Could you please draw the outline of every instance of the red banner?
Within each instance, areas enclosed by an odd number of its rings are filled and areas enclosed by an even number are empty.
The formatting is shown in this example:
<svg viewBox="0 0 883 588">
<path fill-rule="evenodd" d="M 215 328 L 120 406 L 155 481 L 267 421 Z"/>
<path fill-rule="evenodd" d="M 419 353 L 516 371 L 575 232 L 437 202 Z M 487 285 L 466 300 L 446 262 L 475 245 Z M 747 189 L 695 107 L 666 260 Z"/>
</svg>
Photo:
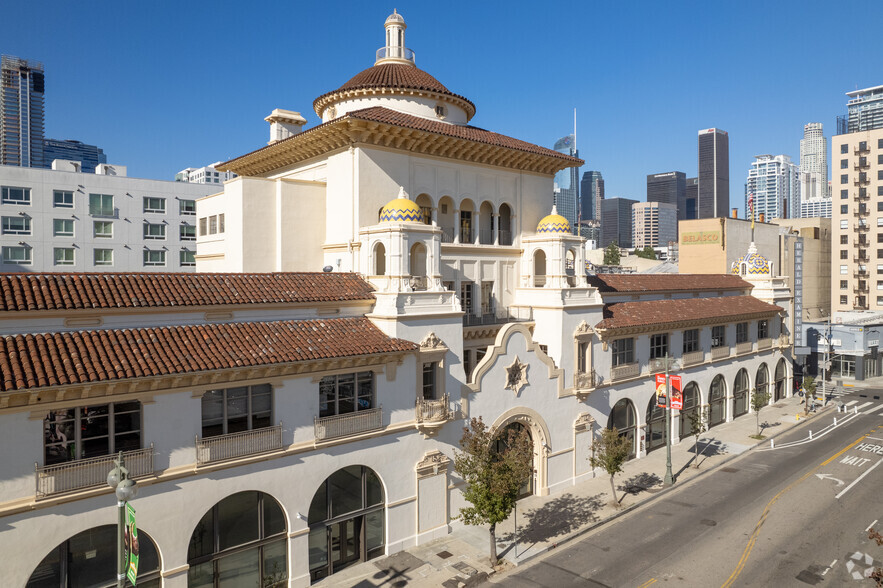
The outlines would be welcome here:
<svg viewBox="0 0 883 588">
<path fill-rule="evenodd" d="M 671 408 L 677 410 L 681 410 L 683 406 L 682 391 L 682 381 L 681 376 L 669 375 L 669 381 L 672 389 L 671 398 Z M 668 399 L 668 391 L 665 384 L 665 374 L 656 373 L 656 388 L 657 406 L 666 408 Z"/>
</svg>

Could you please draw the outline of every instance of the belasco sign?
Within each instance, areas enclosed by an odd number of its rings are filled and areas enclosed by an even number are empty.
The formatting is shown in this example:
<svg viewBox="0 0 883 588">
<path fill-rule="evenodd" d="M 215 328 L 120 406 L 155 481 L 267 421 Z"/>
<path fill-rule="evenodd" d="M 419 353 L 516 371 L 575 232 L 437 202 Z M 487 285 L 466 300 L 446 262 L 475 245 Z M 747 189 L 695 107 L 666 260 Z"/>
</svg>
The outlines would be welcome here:
<svg viewBox="0 0 883 588">
<path fill-rule="evenodd" d="M 720 243 L 721 235 L 719 231 L 702 231 L 698 232 L 690 232 L 682 233 L 681 238 L 681 245 L 708 244 L 716 244 Z"/>
</svg>

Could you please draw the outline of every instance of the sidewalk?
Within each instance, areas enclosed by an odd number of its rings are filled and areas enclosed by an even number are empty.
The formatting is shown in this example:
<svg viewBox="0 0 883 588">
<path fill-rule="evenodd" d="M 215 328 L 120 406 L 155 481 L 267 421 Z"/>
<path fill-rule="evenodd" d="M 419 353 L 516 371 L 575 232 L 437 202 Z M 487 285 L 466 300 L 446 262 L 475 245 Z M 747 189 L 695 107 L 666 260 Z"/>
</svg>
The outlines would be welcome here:
<svg viewBox="0 0 883 588">
<path fill-rule="evenodd" d="M 519 500 L 516 512 L 497 527 L 497 554 L 515 567 L 628 512 L 667 491 L 661 484 L 665 473 L 666 451 L 662 446 L 640 460 L 629 461 L 615 478 L 620 508 L 610 506 L 610 478 L 605 474 L 573 486 L 567 491 L 544 497 L 532 496 Z M 488 564 L 489 538 L 487 528 L 458 525 L 447 536 L 384 558 L 356 565 L 315 584 L 322 587 L 341 586 L 364 588 L 379 586 L 396 588 L 411 587 L 440 587 L 453 588 L 478 585 L 495 572 Z M 721 466 L 738 455 L 758 445 L 769 446 L 769 439 L 777 437 L 804 421 L 836 413 L 832 402 L 808 417 L 803 416 L 802 399 L 795 395 L 766 408 L 761 413 L 761 422 L 766 439 L 760 442 L 750 438 L 757 431 L 754 414 L 744 415 L 730 423 L 720 424 L 699 437 L 699 469 L 691 467 L 695 460 L 695 445 L 692 438 L 672 446 L 672 469 L 677 487 Z"/>
</svg>

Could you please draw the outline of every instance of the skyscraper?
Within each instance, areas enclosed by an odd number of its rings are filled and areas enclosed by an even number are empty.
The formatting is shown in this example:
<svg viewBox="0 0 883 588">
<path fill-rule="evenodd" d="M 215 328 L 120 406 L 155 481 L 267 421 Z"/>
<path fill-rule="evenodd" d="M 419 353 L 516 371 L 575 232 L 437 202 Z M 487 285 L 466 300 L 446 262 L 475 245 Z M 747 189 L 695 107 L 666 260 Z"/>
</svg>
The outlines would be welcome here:
<svg viewBox="0 0 883 588">
<path fill-rule="evenodd" d="M 632 247 L 637 248 L 667 246 L 669 242 L 677 242 L 678 212 L 674 204 L 656 201 L 636 202 L 632 207 L 632 230 L 633 234 Z"/>
<path fill-rule="evenodd" d="M 804 126 L 804 136 L 800 143 L 800 197 L 802 201 L 830 197 L 828 190 L 827 142 L 823 134 L 823 123 L 809 123 Z"/>
<path fill-rule="evenodd" d="M 601 203 L 604 199 L 604 181 L 600 171 L 588 171 L 583 174 L 580 189 L 580 211 L 582 220 L 600 220 Z"/>
<path fill-rule="evenodd" d="M 697 207 L 698 218 L 714 218 L 727 216 L 729 212 L 729 169 L 728 136 L 726 131 L 714 128 L 698 131 L 698 190 Z"/>
<path fill-rule="evenodd" d="M 689 220 L 698 219 L 698 210 L 697 206 L 698 198 L 698 177 L 686 178 L 685 197 L 685 205 L 684 220 Z"/>
<path fill-rule="evenodd" d="M 8 165 L 28 167 L 43 167 L 44 111 L 44 75 L 42 63 L 20 59 L 12 56 L 3 55 L 0 59 L 0 165 Z"/>
<path fill-rule="evenodd" d="M 838 126 L 837 133 L 844 134 L 883 128 L 883 85 L 849 92 L 846 94 L 850 99 L 847 104 L 848 113 L 846 117 L 837 117 Z"/>
<path fill-rule="evenodd" d="M 77 161 L 81 163 L 81 173 L 94 173 L 98 164 L 107 163 L 107 157 L 101 148 L 74 140 L 60 140 L 44 139 L 43 144 L 43 165 L 39 167 L 51 168 L 53 160 L 60 159 L 70 161 Z"/>
<path fill-rule="evenodd" d="M 612 198 L 603 200 L 601 208 L 601 247 L 605 247 L 615 241 L 621 248 L 632 248 L 632 220 L 632 207 L 638 201 L 622 198 Z"/>
<path fill-rule="evenodd" d="M 686 220 L 686 177 L 685 173 L 678 171 L 673 171 L 664 173 L 647 175 L 647 202 L 656 202 L 670 204 L 676 207 L 678 220 Z"/>
<path fill-rule="evenodd" d="M 566 218 L 576 230 L 579 210 L 579 167 L 572 167 L 561 170 L 554 175 L 554 202 L 560 215 Z M 567 155 L 578 157 L 578 151 L 575 145 L 575 135 L 571 134 L 561 138 L 554 145 L 554 150 Z"/>
<path fill-rule="evenodd" d="M 787 155 L 772 155 L 767 154 L 756 156 L 747 177 L 745 210 L 747 217 L 749 208 L 748 200 L 753 198 L 754 218 L 759 218 L 760 214 L 764 214 L 766 219 L 781 218 L 799 218 L 800 212 L 799 169 Z"/>
</svg>

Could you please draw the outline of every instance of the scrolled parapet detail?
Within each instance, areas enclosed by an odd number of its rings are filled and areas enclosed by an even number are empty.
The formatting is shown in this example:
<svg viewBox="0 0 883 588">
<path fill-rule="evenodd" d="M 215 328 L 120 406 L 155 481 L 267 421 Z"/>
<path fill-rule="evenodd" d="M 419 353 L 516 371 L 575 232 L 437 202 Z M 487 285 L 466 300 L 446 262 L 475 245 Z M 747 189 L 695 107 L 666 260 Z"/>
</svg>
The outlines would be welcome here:
<svg viewBox="0 0 883 588">
<path fill-rule="evenodd" d="M 574 422 L 574 428 L 577 432 L 584 431 L 590 431 L 594 429 L 595 419 L 588 413 L 581 413 Z"/>
<path fill-rule="evenodd" d="M 445 348 L 447 348 L 443 341 L 436 336 L 434 332 L 431 332 L 421 341 L 420 346 L 421 349 L 430 350 Z"/>
</svg>

